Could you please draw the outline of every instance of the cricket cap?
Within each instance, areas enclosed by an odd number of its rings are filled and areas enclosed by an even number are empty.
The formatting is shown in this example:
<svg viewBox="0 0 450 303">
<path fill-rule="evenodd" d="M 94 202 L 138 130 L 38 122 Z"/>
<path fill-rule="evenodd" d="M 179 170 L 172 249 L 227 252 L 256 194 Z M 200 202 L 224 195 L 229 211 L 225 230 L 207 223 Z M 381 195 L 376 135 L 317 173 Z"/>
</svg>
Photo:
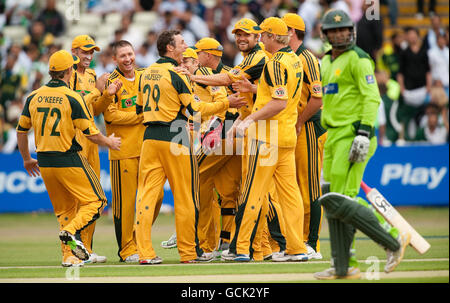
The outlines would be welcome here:
<svg viewBox="0 0 450 303">
<path fill-rule="evenodd" d="M 92 49 L 97 50 L 95 51 L 100 51 L 100 49 L 95 43 L 94 39 L 92 38 L 88 35 L 79 35 L 74 38 L 72 42 L 72 47 L 73 49 L 80 48 L 83 50 L 88 51 Z"/>
<path fill-rule="evenodd" d="M 219 57 L 222 56 L 224 50 L 222 46 L 216 39 L 207 37 L 208 38 L 203 38 L 198 41 L 193 48 L 197 53 L 203 51 Z"/>
<path fill-rule="evenodd" d="M 288 28 L 285 22 L 281 19 L 277 17 L 269 17 L 264 20 L 259 26 L 255 26 L 254 29 L 257 33 L 266 32 L 270 33 L 271 34 L 281 35 L 285 36 L 288 35 Z"/>
<path fill-rule="evenodd" d="M 236 22 L 236 23 L 233 30 L 232 29 L 232 34 L 234 34 L 237 30 L 241 30 L 247 33 L 257 33 L 254 31 L 254 27 L 258 25 L 257 24 L 254 20 L 247 18 L 243 18 Z"/>
<path fill-rule="evenodd" d="M 183 58 L 189 58 L 198 59 L 198 56 L 196 52 L 192 47 L 188 47 L 183 53 Z"/>
<path fill-rule="evenodd" d="M 49 59 L 49 70 L 52 71 L 61 71 L 65 70 L 78 63 L 79 62 L 79 58 L 75 56 L 74 56 L 67 51 L 65 50 L 61 50 L 52 54 Z"/>
<path fill-rule="evenodd" d="M 286 24 L 288 27 L 296 29 L 301 31 L 305 31 L 305 25 L 304 21 L 300 15 L 293 13 L 286 13 L 282 18 L 282 19 Z"/>
</svg>

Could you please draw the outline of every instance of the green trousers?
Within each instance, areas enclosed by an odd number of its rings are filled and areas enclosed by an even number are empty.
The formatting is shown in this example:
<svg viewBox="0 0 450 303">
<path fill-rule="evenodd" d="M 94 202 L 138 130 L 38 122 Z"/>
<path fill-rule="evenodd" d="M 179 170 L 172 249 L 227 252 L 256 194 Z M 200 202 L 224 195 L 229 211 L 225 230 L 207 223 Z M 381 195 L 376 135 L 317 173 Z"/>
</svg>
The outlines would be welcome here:
<svg viewBox="0 0 450 303">
<path fill-rule="evenodd" d="M 360 184 L 362 180 L 366 166 L 369 160 L 374 154 L 377 147 L 377 140 L 375 136 L 371 137 L 369 152 L 365 162 L 357 163 L 351 163 L 348 159 L 350 149 L 356 132 L 353 125 L 350 125 L 342 127 L 328 129 L 328 137 L 324 148 L 323 171 L 323 176 L 326 182 L 330 182 L 330 191 L 343 194 L 353 198 L 356 197 L 360 190 Z"/>
</svg>

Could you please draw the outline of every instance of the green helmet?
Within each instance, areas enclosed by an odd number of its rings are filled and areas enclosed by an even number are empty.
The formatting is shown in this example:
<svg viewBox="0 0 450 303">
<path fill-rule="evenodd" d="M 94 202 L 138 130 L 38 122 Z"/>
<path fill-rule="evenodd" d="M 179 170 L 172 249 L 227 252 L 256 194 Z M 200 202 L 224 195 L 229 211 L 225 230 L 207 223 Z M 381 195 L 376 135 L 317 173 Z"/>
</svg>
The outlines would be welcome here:
<svg viewBox="0 0 450 303">
<path fill-rule="evenodd" d="M 323 39 L 331 44 L 333 48 L 343 49 L 347 49 L 355 43 L 355 38 L 356 34 L 355 30 L 355 26 L 350 18 L 347 13 L 342 10 L 336 9 L 332 9 L 325 13 L 321 21 L 321 30 L 323 35 Z M 351 33 L 347 40 L 343 42 L 337 42 L 329 41 L 326 34 L 327 30 L 332 29 L 336 29 L 339 28 L 350 28 Z"/>
</svg>

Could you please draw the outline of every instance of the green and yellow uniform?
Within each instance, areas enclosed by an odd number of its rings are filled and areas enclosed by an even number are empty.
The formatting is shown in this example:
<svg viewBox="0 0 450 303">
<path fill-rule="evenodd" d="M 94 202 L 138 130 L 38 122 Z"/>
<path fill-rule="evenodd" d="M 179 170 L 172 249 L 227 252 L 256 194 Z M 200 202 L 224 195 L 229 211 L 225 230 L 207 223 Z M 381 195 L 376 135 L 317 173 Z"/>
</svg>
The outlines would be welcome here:
<svg viewBox="0 0 450 303">
<path fill-rule="evenodd" d="M 84 73 L 81 73 L 75 69 L 76 64 L 69 83 L 69 88 L 70 88 L 82 96 L 90 113 L 91 122 L 95 124 L 94 117 L 99 115 L 109 105 L 110 101 L 96 87 L 96 75 L 94 70 L 90 69 L 86 69 Z M 92 167 L 98 178 L 100 178 L 100 162 L 98 149 L 98 145 L 90 141 L 77 129 L 76 137 L 77 141 L 83 148 L 82 153 Z M 82 238 L 90 254 L 92 251 L 93 234 L 95 230 L 95 222 L 82 232 Z"/>
<path fill-rule="evenodd" d="M 136 104 L 138 113 L 143 110 L 145 130 L 140 160 L 136 215 L 136 236 L 139 255 L 141 260 L 152 259 L 156 257 L 151 240 L 151 229 L 159 195 L 167 178 L 174 197 L 177 244 L 181 262 L 196 259 L 202 250 L 198 247 L 197 226 L 199 199 L 199 177 L 197 160 L 193 151 L 189 132 L 187 128 L 188 114 L 192 115 L 199 111 L 204 115 L 216 114 L 228 110 L 228 100 L 209 103 L 195 100 L 188 79 L 174 71 L 173 67 L 178 65 L 176 61 L 167 57 L 161 57 L 158 61 L 147 68 L 140 77 L 139 90 Z"/>
<path fill-rule="evenodd" d="M 321 187 L 320 182 L 323 158 L 323 149 L 327 136 L 326 131 L 320 123 L 321 112 L 320 110 L 305 122 L 297 139 L 296 152 L 296 160 L 297 178 L 304 205 L 304 241 L 308 240 L 308 244 L 319 253 L 320 251 L 320 242 L 318 241 L 322 218 L 322 209 L 317 200 L 321 195 Z M 301 92 L 301 97 L 298 109 L 300 115 L 303 112 L 311 97 L 322 98 L 322 86 L 318 59 L 302 44 L 297 50 L 296 53 L 302 61 L 304 76 Z"/>
<path fill-rule="evenodd" d="M 233 82 L 238 81 L 245 77 L 254 84 L 257 84 L 259 78 L 261 74 L 263 68 L 268 59 L 267 53 L 263 50 L 259 44 L 255 44 L 257 45 L 244 57 L 243 61 L 228 72 L 229 77 Z M 241 120 L 245 119 L 249 114 L 251 114 L 256 97 L 253 93 L 250 92 L 246 93 L 241 93 L 240 96 L 245 98 L 248 104 L 238 109 L 240 116 Z"/>
<path fill-rule="evenodd" d="M 117 80 L 121 81 L 122 85 L 115 95 L 107 97 L 112 99 L 109 107 L 105 110 L 104 115 L 106 130 L 108 136 L 112 134 L 122 138 L 122 147 L 120 151 L 113 150 L 109 150 L 110 169 L 112 198 L 112 208 L 116 239 L 119 247 L 118 254 L 121 261 L 125 260 L 127 257 L 137 253 L 136 241 L 134 230 L 136 193 L 138 184 L 138 179 L 139 163 L 142 141 L 145 129 L 142 114 L 136 115 L 136 100 L 138 92 L 139 79 L 144 69 L 139 69 L 134 71 L 134 79 L 127 79 L 117 67 L 111 74 L 107 81 L 107 86 Z"/>
<path fill-rule="evenodd" d="M 39 168 L 61 229 L 65 230 L 75 235 L 76 238 L 81 239 L 81 233 L 99 217 L 107 201 L 97 176 L 89 163 L 82 153 L 82 148 L 76 139 L 76 130 L 80 131 L 85 136 L 95 135 L 100 132 L 96 127 L 82 97 L 67 87 L 65 82 L 58 80 L 52 80 L 46 85 L 31 93 L 27 99 L 17 127 L 17 132 L 28 132 L 30 128 L 34 128 L 37 156 Z M 70 248 L 66 245 L 63 249 L 63 257 L 70 254 Z"/>
<path fill-rule="evenodd" d="M 243 177 L 243 183 L 238 203 L 238 212 L 236 216 L 236 231 L 230 246 L 230 252 L 240 254 L 252 254 L 251 247 L 252 242 L 260 242 L 262 238 L 262 232 L 269 206 L 266 199 L 261 199 L 267 192 L 270 187 L 271 182 L 274 182 L 286 225 L 285 235 L 286 239 L 286 254 L 298 254 L 307 252 L 303 240 L 303 203 L 296 180 L 295 165 L 295 147 L 297 139 L 295 126 L 297 121 L 297 108 L 300 101 L 300 91 L 303 79 L 303 70 L 301 61 L 295 53 L 288 46 L 277 51 L 264 67 L 258 86 L 255 103 L 252 111 L 256 112 L 273 99 L 287 100 L 286 108 L 269 119 L 257 121 L 248 130 L 246 141 L 248 156 L 243 163 L 247 172 Z"/>
</svg>

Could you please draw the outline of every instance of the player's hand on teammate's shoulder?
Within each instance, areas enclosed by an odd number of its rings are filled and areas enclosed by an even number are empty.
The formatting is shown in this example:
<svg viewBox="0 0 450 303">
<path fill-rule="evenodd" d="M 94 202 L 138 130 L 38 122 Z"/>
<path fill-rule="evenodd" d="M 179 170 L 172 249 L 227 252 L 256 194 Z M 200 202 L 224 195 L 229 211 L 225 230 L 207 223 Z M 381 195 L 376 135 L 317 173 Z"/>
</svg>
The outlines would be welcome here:
<svg viewBox="0 0 450 303">
<path fill-rule="evenodd" d="M 114 95 L 119 91 L 123 84 L 119 79 L 117 79 L 108 86 L 106 90 L 107 90 L 108 95 L 112 96 L 113 95 Z"/>
<path fill-rule="evenodd" d="M 107 79 L 109 78 L 110 74 L 111 73 L 103 73 L 96 81 L 96 88 L 101 92 L 102 92 L 106 85 Z"/>
<path fill-rule="evenodd" d="M 39 171 L 38 161 L 35 159 L 31 158 L 28 160 L 24 160 L 24 167 L 30 176 L 36 177 L 40 175 L 40 169 Z"/>
<path fill-rule="evenodd" d="M 192 78 L 193 74 L 191 73 L 190 72 L 187 68 L 180 66 L 175 66 L 174 69 L 175 72 L 188 76 L 192 81 Z"/>
<path fill-rule="evenodd" d="M 244 97 L 240 97 L 239 93 L 235 93 L 235 94 L 230 95 L 227 97 L 229 102 L 229 107 L 232 108 L 239 108 L 247 104 Z"/>
<path fill-rule="evenodd" d="M 120 150 L 121 144 L 121 139 L 120 137 L 116 137 L 113 132 L 108 138 L 109 140 L 109 148 L 113 150 Z"/>
</svg>

